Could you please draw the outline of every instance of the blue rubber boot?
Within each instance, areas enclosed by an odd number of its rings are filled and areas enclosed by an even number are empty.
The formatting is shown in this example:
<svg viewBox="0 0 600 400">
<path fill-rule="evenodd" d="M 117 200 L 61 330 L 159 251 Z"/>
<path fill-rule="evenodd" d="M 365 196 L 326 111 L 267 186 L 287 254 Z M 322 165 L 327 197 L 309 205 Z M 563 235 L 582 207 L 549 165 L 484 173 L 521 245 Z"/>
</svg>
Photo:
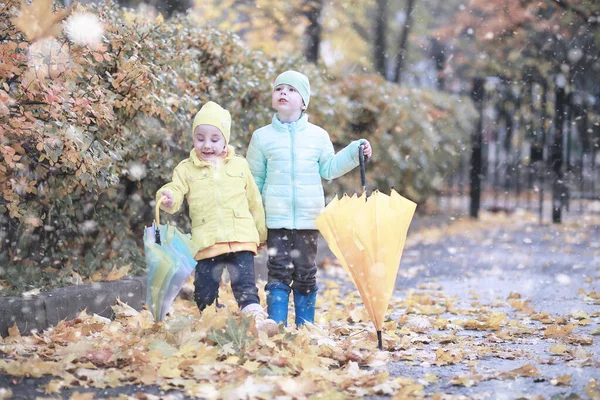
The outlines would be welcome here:
<svg viewBox="0 0 600 400">
<path fill-rule="evenodd" d="M 273 320 L 278 324 L 282 322 L 286 327 L 287 325 L 288 311 L 289 295 L 291 291 L 290 287 L 280 282 L 272 282 L 266 284 L 265 289 L 267 301 L 267 310 L 269 318 Z"/>
<path fill-rule="evenodd" d="M 317 290 L 307 294 L 302 294 L 294 289 L 294 297 L 295 315 L 296 313 L 295 321 L 298 328 L 308 322 L 309 323 L 314 323 L 314 317 L 315 313 L 316 301 Z"/>
</svg>

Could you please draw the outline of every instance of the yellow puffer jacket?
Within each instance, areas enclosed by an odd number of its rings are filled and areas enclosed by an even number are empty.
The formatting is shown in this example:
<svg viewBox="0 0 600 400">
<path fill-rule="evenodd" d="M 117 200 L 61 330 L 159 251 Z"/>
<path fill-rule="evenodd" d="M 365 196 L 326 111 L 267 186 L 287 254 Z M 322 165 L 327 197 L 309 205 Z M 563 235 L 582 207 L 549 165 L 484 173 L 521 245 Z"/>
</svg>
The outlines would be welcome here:
<svg viewBox="0 0 600 400">
<path fill-rule="evenodd" d="M 173 196 L 174 204 L 171 208 L 161 207 L 165 212 L 172 214 L 179 210 L 185 197 L 188 203 L 190 216 L 192 223 L 192 239 L 199 247 L 199 251 L 209 247 L 216 243 L 245 242 L 260 244 L 266 242 L 267 234 L 264 210 L 261 197 L 245 158 L 236 155 L 233 147 L 228 145 L 228 155 L 219 166 L 215 167 L 211 163 L 201 160 L 192 148 L 189 158 L 182 161 L 174 170 L 172 181 L 159 189 L 156 196 L 158 201 L 163 190 L 168 190 Z"/>
</svg>

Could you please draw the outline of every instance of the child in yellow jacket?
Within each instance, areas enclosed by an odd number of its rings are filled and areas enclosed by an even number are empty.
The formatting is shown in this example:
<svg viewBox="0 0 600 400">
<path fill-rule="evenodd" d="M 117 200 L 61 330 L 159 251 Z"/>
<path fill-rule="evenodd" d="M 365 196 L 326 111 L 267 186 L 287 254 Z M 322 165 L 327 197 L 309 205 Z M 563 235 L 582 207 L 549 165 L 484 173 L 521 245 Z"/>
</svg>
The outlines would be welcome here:
<svg viewBox="0 0 600 400">
<path fill-rule="evenodd" d="M 231 285 L 234 296 L 243 313 L 254 317 L 258 329 L 272 330 L 277 325 L 269 318 L 259 303 L 258 290 L 255 282 L 254 261 L 258 246 L 266 241 L 267 235 L 264 211 L 260 194 L 251 173 L 246 159 L 235 154 L 234 147 L 228 145 L 231 126 L 231 114 L 214 102 L 207 102 L 195 116 L 192 129 L 193 145 L 189 158 L 182 161 L 174 170 L 172 181 L 159 189 L 157 193 L 157 200 L 163 197 L 161 209 L 172 214 L 179 210 L 185 197 L 188 203 L 192 227 L 192 239 L 200 248 L 195 257 L 197 264 L 195 274 L 195 300 L 201 312 L 218 298 L 219 285 L 223 268 L 227 267 L 231 280 Z"/>
</svg>

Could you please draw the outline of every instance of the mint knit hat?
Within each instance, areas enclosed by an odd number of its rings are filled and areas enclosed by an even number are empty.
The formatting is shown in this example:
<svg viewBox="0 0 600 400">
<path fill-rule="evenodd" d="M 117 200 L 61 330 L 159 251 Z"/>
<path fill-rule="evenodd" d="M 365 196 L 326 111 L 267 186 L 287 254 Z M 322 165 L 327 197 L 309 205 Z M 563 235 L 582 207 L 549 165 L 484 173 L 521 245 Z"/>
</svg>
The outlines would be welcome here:
<svg viewBox="0 0 600 400">
<path fill-rule="evenodd" d="M 310 85 L 308 77 L 301 73 L 293 70 L 289 70 L 280 74 L 276 79 L 273 85 L 274 90 L 278 85 L 285 84 L 289 85 L 295 88 L 299 93 L 304 102 L 304 106 L 308 107 L 310 99 Z"/>
</svg>

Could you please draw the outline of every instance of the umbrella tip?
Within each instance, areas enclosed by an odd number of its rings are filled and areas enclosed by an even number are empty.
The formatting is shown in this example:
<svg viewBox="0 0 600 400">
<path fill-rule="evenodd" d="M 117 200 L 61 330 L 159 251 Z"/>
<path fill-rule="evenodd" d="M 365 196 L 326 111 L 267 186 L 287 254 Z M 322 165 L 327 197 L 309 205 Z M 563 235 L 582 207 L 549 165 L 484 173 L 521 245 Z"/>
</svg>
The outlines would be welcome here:
<svg viewBox="0 0 600 400">
<path fill-rule="evenodd" d="M 378 342 L 378 346 L 379 350 L 383 350 L 382 337 L 382 331 L 378 330 L 377 333 Z"/>
</svg>

